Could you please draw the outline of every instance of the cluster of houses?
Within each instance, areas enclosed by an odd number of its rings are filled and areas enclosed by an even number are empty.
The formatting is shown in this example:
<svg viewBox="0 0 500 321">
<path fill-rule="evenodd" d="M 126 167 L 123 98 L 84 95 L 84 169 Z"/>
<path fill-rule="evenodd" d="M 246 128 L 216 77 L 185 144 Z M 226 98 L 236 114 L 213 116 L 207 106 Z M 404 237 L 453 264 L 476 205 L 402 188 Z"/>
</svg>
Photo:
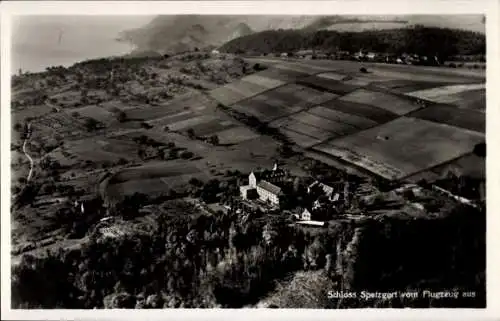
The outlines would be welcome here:
<svg viewBox="0 0 500 321">
<path fill-rule="evenodd" d="M 349 182 L 344 182 L 338 183 L 333 186 L 328 185 L 319 181 L 315 181 L 307 187 L 307 194 L 317 199 L 311 204 L 297 208 L 291 215 L 299 224 L 304 224 L 322 226 L 330 219 L 333 213 L 337 213 L 337 209 L 342 205 L 347 205 L 349 198 Z M 268 171 L 256 172 L 252 171 L 249 175 L 248 181 L 248 185 L 240 186 L 240 195 L 243 201 L 247 204 L 258 206 L 266 205 L 270 209 L 279 209 L 284 196 L 284 190 L 280 185 L 290 178 L 287 171 L 280 168 L 275 164 L 272 170 Z"/>
<path fill-rule="evenodd" d="M 440 63 L 436 56 L 428 56 L 404 53 L 400 55 L 373 52 L 364 50 L 360 50 L 353 53 L 346 51 L 327 52 L 315 50 L 301 50 L 296 52 L 285 53 L 277 54 L 282 58 L 320 59 L 351 60 L 362 61 L 385 62 L 385 63 L 421 65 L 439 65 Z"/>
</svg>

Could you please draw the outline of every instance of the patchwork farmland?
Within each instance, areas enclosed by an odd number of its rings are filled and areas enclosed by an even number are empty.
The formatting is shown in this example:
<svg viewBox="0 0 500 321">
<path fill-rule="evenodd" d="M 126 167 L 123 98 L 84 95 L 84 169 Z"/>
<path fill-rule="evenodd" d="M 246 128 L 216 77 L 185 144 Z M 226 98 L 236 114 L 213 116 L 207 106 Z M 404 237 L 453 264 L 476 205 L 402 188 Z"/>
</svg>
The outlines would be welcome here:
<svg viewBox="0 0 500 321">
<path fill-rule="evenodd" d="M 402 117 L 386 124 L 316 146 L 314 150 L 328 154 L 366 169 L 389 180 L 400 179 L 415 173 L 455 158 L 470 152 L 476 145 L 484 140 L 484 136 L 478 133 L 467 131 L 454 127 L 416 118 Z"/>
<path fill-rule="evenodd" d="M 478 77 L 460 76 L 454 73 L 435 73 L 419 70 L 394 70 L 376 66 L 372 72 L 364 73 L 332 63 L 330 69 L 325 62 L 319 67 L 312 62 L 309 69 L 302 63 L 282 62 L 252 57 L 251 61 L 266 62 L 273 68 L 251 76 L 269 84 L 267 90 L 242 89 L 237 86 L 246 86 L 242 82 L 233 84 L 230 90 L 241 93 L 238 98 L 228 100 L 224 98 L 218 101 L 239 113 L 253 117 L 273 128 L 277 129 L 291 141 L 301 148 L 309 150 L 314 154 L 330 157 L 389 180 L 397 180 L 446 162 L 471 152 L 475 145 L 484 141 L 485 123 L 485 102 L 484 83 L 480 84 Z M 271 79 L 279 79 L 282 83 L 272 83 Z M 393 148 L 399 151 L 390 153 Z"/>
<path fill-rule="evenodd" d="M 105 190 L 104 197 L 131 195 L 137 192 L 157 196 L 185 190 L 191 178 L 207 181 L 214 178 L 222 179 L 227 171 L 249 172 L 257 166 L 270 167 L 277 158 L 293 171 L 300 172 L 300 154 L 335 166 L 388 180 L 416 179 L 420 177 L 435 178 L 450 167 L 479 175 L 484 164 L 470 156 L 476 145 L 485 142 L 485 99 L 484 78 L 454 73 L 430 71 L 409 66 L 389 67 L 349 62 L 300 62 L 249 58 L 248 66 L 259 63 L 264 67 L 236 76 L 218 77 L 219 71 L 206 75 L 184 74 L 179 70 L 170 71 L 156 65 L 144 70 L 157 73 L 156 79 L 130 80 L 123 88 L 90 89 L 88 101 L 83 100 L 83 92 L 72 86 L 59 90 L 44 103 L 28 104 L 13 113 L 14 123 L 31 122 L 33 131 L 26 148 L 35 161 L 35 178 L 45 190 L 67 188 L 87 195 L 102 187 L 101 178 L 105 173 L 114 179 Z M 23 155 L 21 131 L 14 130 L 12 149 L 16 154 L 16 164 Z M 12 164 L 16 169 L 14 184 L 19 185 L 28 170 L 26 157 L 22 165 Z M 279 147 L 290 142 L 299 155 L 284 159 Z M 45 174 L 40 168 L 41 164 L 53 168 Z M 360 66 L 367 66 L 368 72 L 360 72 Z M 76 84 L 78 80 L 76 76 L 67 77 Z M 97 91 L 101 100 L 92 100 Z M 60 177 L 51 174 L 60 171 Z M 198 80 L 204 84 L 200 90 Z"/>
</svg>

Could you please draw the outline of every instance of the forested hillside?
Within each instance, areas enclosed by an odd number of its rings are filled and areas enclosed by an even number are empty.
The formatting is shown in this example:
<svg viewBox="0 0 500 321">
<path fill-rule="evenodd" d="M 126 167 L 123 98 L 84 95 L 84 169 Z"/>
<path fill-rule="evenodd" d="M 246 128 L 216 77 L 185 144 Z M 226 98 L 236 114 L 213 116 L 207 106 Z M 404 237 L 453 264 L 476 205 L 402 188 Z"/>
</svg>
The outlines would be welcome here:
<svg viewBox="0 0 500 321">
<path fill-rule="evenodd" d="M 296 51 L 302 49 L 313 49 L 329 51 L 335 51 L 339 50 L 353 52 L 361 50 L 399 54 L 406 52 L 424 55 L 437 55 L 443 59 L 455 55 L 466 55 L 485 54 L 485 35 L 475 32 L 451 29 L 416 26 L 409 28 L 355 32 L 342 32 L 321 30 L 312 32 L 301 30 L 271 30 L 253 34 L 230 41 L 221 47 L 221 51 L 237 53 L 248 52 L 264 53 Z"/>
<path fill-rule="evenodd" d="M 485 307 L 485 212 L 457 206 L 443 217 L 415 219 L 404 215 L 381 215 L 364 222 L 346 222 L 335 224 L 319 233 L 295 228 L 283 221 L 237 220 L 234 214 L 198 215 L 195 209 L 179 202 L 169 209 L 170 213 L 158 215 L 154 220 L 156 228 L 150 230 L 139 228 L 120 238 L 94 238 L 80 249 L 50 253 L 44 258 L 25 255 L 20 263 L 12 268 L 12 302 L 14 308 L 210 308 L 218 307 L 233 308 L 253 306 L 273 292 L 276 282 L 288 283 L 289 277 L 298 276 L 289 285 L 297 288 L 278 293 L 270 302 L 280 301 L 279 307 L 353 308 L 366 307 Z M 387 292 L 414 289 L 436 291 L 473 291 L 475 295 L 467 298 L 435 300 L 423 297 L 406 301 L 398 297 L 392 300 L 327 300 L 324 292 L 341 289 L 357 292 L 362 290 Z M 314 275 L 324 283 L 324 287 L 311 288 L 306 285 Z M 293 300 L 298 293 L 307 298 L 299 301 Z M 181 212 L 194 215 L 177 215 Z"/>
</svg>

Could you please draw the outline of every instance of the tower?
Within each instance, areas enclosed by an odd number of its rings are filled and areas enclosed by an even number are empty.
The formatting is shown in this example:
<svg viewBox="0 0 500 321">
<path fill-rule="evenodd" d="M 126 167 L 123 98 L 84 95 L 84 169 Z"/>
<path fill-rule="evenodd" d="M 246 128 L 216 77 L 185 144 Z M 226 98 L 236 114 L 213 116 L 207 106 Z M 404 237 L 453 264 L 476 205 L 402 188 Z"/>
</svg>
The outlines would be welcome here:
<svg viewBox="0 0 500 321">
<path fill-rule="evenodd" d="M 249 176 L 249 184 L 251 188 L 256 188 L 257 182 L 256 176 L 255 176 L 254 172 L 250 172 L 252 173 Z"/>
</svg>

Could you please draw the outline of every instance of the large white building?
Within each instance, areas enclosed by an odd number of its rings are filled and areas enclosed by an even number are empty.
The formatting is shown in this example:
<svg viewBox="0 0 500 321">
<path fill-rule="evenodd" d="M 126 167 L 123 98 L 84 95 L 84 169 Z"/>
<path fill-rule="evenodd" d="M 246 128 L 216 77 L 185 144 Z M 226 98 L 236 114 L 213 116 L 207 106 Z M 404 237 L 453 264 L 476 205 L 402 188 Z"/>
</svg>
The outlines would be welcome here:
<svg viewBox="0 0 500 321">
<path fill-rule="evenodd" d="M 264 202 L 268 202 L 274 205 L 279 205 L 280 201 L 280 196 L 282 196 L 282 192 L 281 188 L 272 183 L 274 183 L 283 181 L 286 174 L 284 171 L 280 170 L 276 164 L 275 164 L 272 171 L 263 175 L 251 172 L 249 176 L 249 185 L 240 186 L 240 191 L 242 198 L 247 199 L 253 199 L 257 198 Z"/>
<path fill-rule="evenodd" d="M 280 199 L 280 197 L 282 194 L 281 188 L 273 184 L 266 181 L 262 180 L 257 185 L 256 189 L 259 196 L 259 199 L 265 202 L 269 202 L 275 205 L 279 205 Z"/>
</svg>

